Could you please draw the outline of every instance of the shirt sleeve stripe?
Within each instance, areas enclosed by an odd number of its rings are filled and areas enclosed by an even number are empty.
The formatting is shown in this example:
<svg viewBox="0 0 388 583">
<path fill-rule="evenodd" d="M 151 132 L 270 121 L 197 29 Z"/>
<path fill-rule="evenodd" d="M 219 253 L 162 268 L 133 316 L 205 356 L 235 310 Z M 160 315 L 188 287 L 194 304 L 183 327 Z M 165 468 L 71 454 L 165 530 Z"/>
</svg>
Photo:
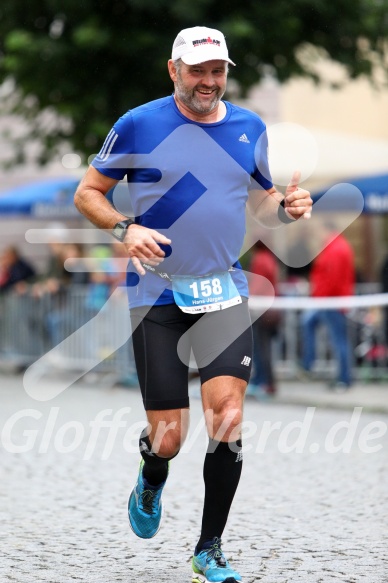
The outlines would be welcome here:
<svg viewBox="0 0 388 583">
<path fill-rule="evenodd" d="M 101 149 L 98 155 L 99 158 L 102 158 L 105 154 L 106 150 L 108 147 L 111 140 L 116 133 L 113 129 L 111 129 L 107 136 Z"/>
<path fill-rule="evenodd" d="M 107 160 L 114 145 L 118 137 L 119 137 L 117 133 L 115 133 L 113 138 L 110 142 L 109 148 L 108 149 L 103 157 L 101 157 L 101 159 L 103 162 Z"/>
</svg>

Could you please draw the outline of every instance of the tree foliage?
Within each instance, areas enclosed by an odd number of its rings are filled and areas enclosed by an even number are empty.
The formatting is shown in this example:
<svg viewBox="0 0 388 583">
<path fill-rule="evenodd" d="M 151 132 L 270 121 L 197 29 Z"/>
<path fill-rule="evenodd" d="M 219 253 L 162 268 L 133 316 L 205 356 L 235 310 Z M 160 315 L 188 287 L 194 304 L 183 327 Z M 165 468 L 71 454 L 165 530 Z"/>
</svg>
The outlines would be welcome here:
<svg viewBox="0 0 388 583">
<path fill-rule="evenodd" d="M 0 7 L 0 82 L 8 80 L 9 95 L 4 92 L 3 99 L 11 111 L 21 114 L 27 119 L 31 137 L 39 138 L 43 144 L 41 163 L 56 155 L 58 146 L 66 139 L 75 151 L 87 155 L 96 150 L 114 121 L 128 109 L 171 92 L 172 87 L 166 68 L 173 40 L 180 29 L 199 24 L 221 29 L 227 37 L 230 53 L 237 66 L 231 73 L 243 92 L 258 81 L 264 72 L 270 70 L 281 81 L 303 75 L 318 79 L 314 66 L 308 61 L 309 50 L 304 51 L 304 59 L 300 58 L 301 49 L 310 47 L 344 65 L 351 79 L 363 75 L 371 78 L 374 64 L 383 63 L 386 58 L 388 0 L 292 0 L 246 0 L 239 2 L 227 0 L 27 0 L 3 0 Z"/>
</svg>

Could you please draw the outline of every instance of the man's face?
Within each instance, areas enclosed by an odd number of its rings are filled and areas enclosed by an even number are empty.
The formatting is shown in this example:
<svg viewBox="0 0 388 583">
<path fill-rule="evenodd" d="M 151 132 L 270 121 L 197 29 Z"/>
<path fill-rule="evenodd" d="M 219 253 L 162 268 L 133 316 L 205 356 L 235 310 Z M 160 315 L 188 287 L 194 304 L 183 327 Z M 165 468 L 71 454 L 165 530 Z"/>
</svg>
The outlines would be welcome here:
<svg viewBox="0 0 388 583">
<path fill-rule="evenodd" d="M 179 70 L 176 70 L 176 79 L 174 79 L 176 97 L 193 112 L 201 114 L 205 114 L 209 113 L 215 109 L 225 92 L 227 79 L 227 62 L 220 60 L 214 60 L 195 65 L 187 65 L 182 62 Z"/>
</svg>

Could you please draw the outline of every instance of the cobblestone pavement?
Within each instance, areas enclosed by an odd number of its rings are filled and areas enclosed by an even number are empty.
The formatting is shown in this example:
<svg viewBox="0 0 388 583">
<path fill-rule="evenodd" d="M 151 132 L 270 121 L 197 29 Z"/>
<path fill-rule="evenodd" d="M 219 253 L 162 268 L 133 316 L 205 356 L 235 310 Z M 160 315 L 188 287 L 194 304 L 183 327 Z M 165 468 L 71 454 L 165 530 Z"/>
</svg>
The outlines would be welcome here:
<svg viewBox="0 0 388 583">
<path fill-rule="evenodd" d="M 128 526 L 127 499 L 138 470 L 137 436 L 145 421 L 137 390 L 103 388 L 80 383 L 50 402 L 33 401 L 23 390 L 21 378 L 0 377 L 2 440 L 1 444 L 0 523 L 1 542 L 0 582 L 68 583 L 74 581 L 97 583 L 145 583 L 162 582 L 187 583 L 191 581 L 190 556 L 198 534 L 203 493 L 202 466 L 207 437 L 199 424 L 202 417 L 199 400 L 193 400 L 191 434 L 183 452 L 174 460 L 164 498 L 165 512 L 163 525 L 156 538 L 148 542 L 136 538 Z M 247 402 L 244 445 L 252 447 L 246 451 L 242 478 L 224 537 L 224 550 L 234 566 L 242 572 L 244 583 L 327 583 L 388 582 L 387 510 L 388 414 L 352 410 L 313 409 L 304 406 Z M 116 414 L 114 428 L 101 427 L 101 419 L 109 424 Z"/>
</svg>

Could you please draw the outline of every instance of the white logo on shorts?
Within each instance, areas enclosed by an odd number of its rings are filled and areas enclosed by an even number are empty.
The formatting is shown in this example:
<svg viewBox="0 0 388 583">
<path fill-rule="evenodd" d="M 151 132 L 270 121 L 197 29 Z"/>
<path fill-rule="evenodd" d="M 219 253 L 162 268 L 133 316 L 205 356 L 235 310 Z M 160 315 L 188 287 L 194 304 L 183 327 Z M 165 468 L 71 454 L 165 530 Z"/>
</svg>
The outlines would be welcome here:
<svg viewBox="0 0 388 583">
<path fill-rule="evenodd" d="M 242 365 L 249 366 L 251 361 L 251 358 L 247 356 L 244 356 L 243 360 L 241 362 Z"/>
<path fill-rule="evenodd" d="M 237 455 L 235 462 L 242 462 L 243 460 L 243 454 L 242 450 L 240 450 Z"/>
</svg>

